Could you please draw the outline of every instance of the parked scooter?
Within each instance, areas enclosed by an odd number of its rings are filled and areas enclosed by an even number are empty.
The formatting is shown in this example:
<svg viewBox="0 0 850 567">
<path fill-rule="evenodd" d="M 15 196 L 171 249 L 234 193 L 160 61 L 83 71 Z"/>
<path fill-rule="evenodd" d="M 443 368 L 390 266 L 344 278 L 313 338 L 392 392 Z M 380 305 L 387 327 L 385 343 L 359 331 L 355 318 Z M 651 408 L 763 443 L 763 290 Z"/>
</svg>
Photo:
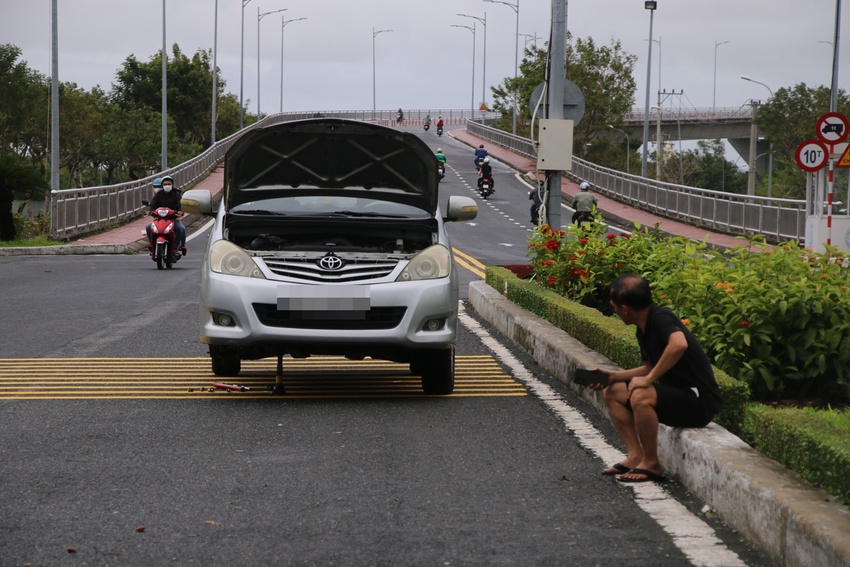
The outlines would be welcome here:
<svg viewBox="0 0 850 567">
<path fill-rule="evenodd" d="M 152 259 L 160 270 L 164 267 L 169 269 L 183 256 L 176 246 L 176 234 L 174 229 L 175 221 L 178 217 L 178 211 L 165 207 L 160 207 L 149 213 L 153 218 L 150 228 L 150 241 L 148 247 Z M 143 200 L 143 204 L 149 204 Z"/>
</svg>

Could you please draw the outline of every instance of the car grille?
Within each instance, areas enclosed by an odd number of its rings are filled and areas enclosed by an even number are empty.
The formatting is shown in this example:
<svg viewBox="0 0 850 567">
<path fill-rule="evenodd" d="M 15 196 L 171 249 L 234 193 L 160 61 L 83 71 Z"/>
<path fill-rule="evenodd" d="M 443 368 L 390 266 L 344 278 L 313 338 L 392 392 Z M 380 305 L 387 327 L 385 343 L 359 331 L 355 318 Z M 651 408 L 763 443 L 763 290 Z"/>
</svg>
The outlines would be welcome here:
<svg viewBox="0 0 850 567">
<path fill-rule="evenodd" d="M 365 260 L 361 259 L 353 260 L 346 259 L 343 267 L 337 270 L 324 270 L 316 263 L 316 259 L 299 258 L 295 259 L 283 258 L 262 258 L 267 267 L 276 275 L 301 281 L 318 282 L 326 283 L 331 282 L 353 282 L 383 278 L 391 274 L 398 264 L 397 260 Z"/>
<path fill-rule="evenodd" d="M 355 330 L 388 329 L 398 326 L 403 318 L 407 307 L 374 307 L 367 311 L 301 311 L 279 310 L 275 304 L 262 304 L 256 303 L 252 305 L 258 318 L 263 325 L 272 327 L 340 330 Z"/>
</svg>

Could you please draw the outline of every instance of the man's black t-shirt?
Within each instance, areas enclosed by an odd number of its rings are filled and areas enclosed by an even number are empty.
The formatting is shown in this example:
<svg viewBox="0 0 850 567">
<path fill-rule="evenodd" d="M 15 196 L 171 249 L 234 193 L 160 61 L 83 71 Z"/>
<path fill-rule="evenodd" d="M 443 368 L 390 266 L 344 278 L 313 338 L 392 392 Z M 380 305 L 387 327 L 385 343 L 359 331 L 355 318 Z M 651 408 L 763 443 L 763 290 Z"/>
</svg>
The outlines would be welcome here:
<svg viewBox="0 0 850 567">
<path fill-rule="evenodd" d="M 644 331 L 637 329 L 637 339 L 641 349 L 642 359 L 649 362 L 654 366 L 658 363 L 672 333 L 682 331 L 686 337 L 688 348 L 674 366 L 658 379 L 658 383 L 674 387 L 699 389 L 699 400 L 713 411 L 717 411 L 721 405 L 720 392 L 714 376 L 710 361 L 699 343 L 682 322 L 680 318 L 668 309 L 652 305 L 648 314 Z"/>
</svg>

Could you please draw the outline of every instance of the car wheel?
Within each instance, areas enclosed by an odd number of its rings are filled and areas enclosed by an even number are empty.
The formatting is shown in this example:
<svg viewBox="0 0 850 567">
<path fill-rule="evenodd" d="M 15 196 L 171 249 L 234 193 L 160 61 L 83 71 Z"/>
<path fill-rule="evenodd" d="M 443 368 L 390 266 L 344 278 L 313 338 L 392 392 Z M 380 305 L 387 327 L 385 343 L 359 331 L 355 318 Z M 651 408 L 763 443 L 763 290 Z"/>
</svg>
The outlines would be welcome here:
<svg viewBox="0 0 850 567">
<path fill-rule="evenodd" d="M 217 376 L 234 376 L 238 375 L 241 369 L 241 360 L 234 350 L 218 345 L 210 345 L 209 348 L 212 364 L 212 371 Z"/>
<path fill-rule="evenodd" d="M 422 388 L 425 393 L 431 395 L 447 395 L 452 393 L 454 388 L 454 376 L 455 348 L 431 351 L 421 358 L 420 362 L 422 373 Z"/>
</svg>

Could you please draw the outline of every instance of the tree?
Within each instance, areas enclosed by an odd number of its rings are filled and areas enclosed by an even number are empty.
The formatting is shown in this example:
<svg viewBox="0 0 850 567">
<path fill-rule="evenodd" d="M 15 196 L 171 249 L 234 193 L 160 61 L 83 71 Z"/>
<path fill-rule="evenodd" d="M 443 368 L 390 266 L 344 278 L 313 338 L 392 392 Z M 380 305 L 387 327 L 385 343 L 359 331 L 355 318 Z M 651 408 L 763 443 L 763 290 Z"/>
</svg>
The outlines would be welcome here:
<svg viewBox="0 0 850 567">
<path fill-rule="evenodd" d="M 637 56 L 623 52 L 620 41 L 612 39 L 609 46 L 598 46 L 591 38 L 579 39 L 568 45 L 566 54 L 567 78 L 578 86 L 585 100 L 585 112 L 574 133 L 574 152 L 581 157 L 585 157 L 593 140 L 597 138 L 600 131 L 607 131 L 609 123 L 616 126 L 621 125 L 623 116 L 632 108 L 636 86 L 632 73 Z M 542 49 L 526 49 L 520 68 L 520 77 L 504 79 L 500 85 L 491 89 L 494 97 L 494 109 L 502 115 L 495 127 L 508 131 L 512 128 L 512 105 L 514 88 L 518 90 L 520 112 L 517 116 L 523 118 L 522 124 L 518 123 L 517 134 L 529 136 L 530 130 L 528 121 L 531 117 L 530 98 L 533 91 L 544 80 L 548 52 Z"/>
<path fill-rule="evenodd" d="M 822 86 L 812 88 L 801 83 L 793 87 L 781 87 L 769 101 L 759 106 L 755 119 L 760 133 L 772 142 L 774 167 L 773 176 L 773 195 L 799 199 L 804 198 L 805 174 L 796 164 L 795 156 L 796 150 L 801 142 L 816 137 L 815 129 L 818 118 L 829 110 L 830 88 Z M 850 113 L 850 101 L 843 90 L 839 90 L 837 110 L 846 116 Z"/>
<path fill-rule="evenodd" d="M 30 198 L 38 198 L 42 196 L 48 187 L 44 178 L 33 166 L 28 164 L 18 156 L 9 152 L 1 152 L 0 157 L 0 240 L 9 241 L 16 239 L 16 232 L 12 208 L 15 197 Z"/>
<path fill-rule="evenodd" d="M 18 62 L 22 52 L 18 47 L 10 44 L 0 45 L 0 124 L 0 151 L 7 151 L 29 159 L 34 164 L 40 164 L 44 173 L 44 162 L 48 154 L 48 134 L 49 82 L 44 76 L 29 68 L 26 62 Z"/>
</svg>

